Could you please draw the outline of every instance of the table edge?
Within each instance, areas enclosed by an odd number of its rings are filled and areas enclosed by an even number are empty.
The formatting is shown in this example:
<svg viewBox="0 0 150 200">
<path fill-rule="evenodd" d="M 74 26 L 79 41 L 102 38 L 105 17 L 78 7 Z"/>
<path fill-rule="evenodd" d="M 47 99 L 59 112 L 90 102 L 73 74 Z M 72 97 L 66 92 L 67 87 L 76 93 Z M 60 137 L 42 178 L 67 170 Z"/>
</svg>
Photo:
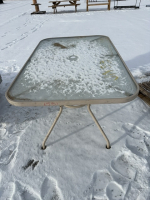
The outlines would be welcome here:
<svg viewBox="0 0 150 200">
<path fill-rule="evenodd" d="M 89 35 L 85 36 L 80 36 L 62 37 L 58 37 L 46 38 L 40 41 L 35 48 L 30 56 L 25 63 L 16 77 L 10 86 L 5 94 L 5 96 L 8 102 L 13 105 L 16 106 L 52 106 L 71 105 L 75 105 L 94 104 L 108 104 L 125 103 L 131 101 L 137 97 L 139 92 L 139 87 L 133 76 L 116 48 L 108 36 L 102 35 Z M 19 76 L 29 60 L 32 56 L 42 41 L 49 39 L 55 39 L 60 38 L 58 39 L 65 38 L 72 38 L 77 37 L 75 38 L 90 37 L 100 37 L 98 36 L 105 37 L 110 41 L 110 42 L 118 54 L 121 60 L 130 76 L 137 88 L 136 92 L 132 95 L 128 97 L 122 98 L 112 98 L 106 99 L 108 98 L 102 99 L 93 99 L 85 100 L 87 99 L 79 100 L 61 100 L 41 101 L 20 101 L 22 100 L 18 101 L 12 100 L 9 94 L 9 91 L 18 77 Z"/>
</svg>

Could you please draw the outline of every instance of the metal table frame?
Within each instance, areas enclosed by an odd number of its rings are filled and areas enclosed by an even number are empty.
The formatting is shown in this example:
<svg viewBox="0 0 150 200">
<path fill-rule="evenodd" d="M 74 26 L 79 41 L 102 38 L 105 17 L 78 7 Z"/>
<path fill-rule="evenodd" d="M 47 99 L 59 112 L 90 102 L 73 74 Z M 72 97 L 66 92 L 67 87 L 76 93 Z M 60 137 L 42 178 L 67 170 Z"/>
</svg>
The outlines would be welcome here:
<svg viewBox="0 0 150 200">
<path fill-rule="evenodd" d="M 107 149 L 110 149 L 111 148 L 110 143 L 106 135 L 101 127 L 98 122 L 96 118 L 91 110 L 90 105 L 91 107 L 90 103 L 89 105 L 87 105 L 88 110 L 93 119 L 100 130 L 107 143 L 106 146 Z M 60 108 L 59 112 L 54 121 L 44 140 L 42 144 L 42 147 L 41 147 L 43 150 L 46 149 L 46 145 L 45 144 L 53 129 L 61 114 L 63 109 L 63 106 L 60 106 Z M 66 106 L 64 107 L 75 108 L 79 108 L 84 106 L 86 105 L 80 105 L 78 106 Z"/>
<path fill-rule="evenodd" d="M 5 95 L 9 103 L 16 106 L 60 106 L 60 108 L 59 112 L 52 125 L 44 140 L 42 144 L 42 149 L 43 149 L 47 148 L 45 144 L 54 127 L 60 116 L 62 112 L 63 108 L 63 106 L 71 108 L 79 108 L 83 106 L 87 105 L 88 110 L 93 119 L 100 130 L 107 143 L 106 148 L 110 149 L 110 143 L 106 135 L 101 127 L 98 122 L 96 118 L 91 110 L 90 105 L 93 104 L 110 104 L 115 103 L 113 104 L 120 103 L 125 103 L 130 101 L 134 99 L 138 96 L 139 91 L 139 87 L 126 65 L 119 53 L 109 38 L 110 37 L 104 36 L 102 37 L 106 37 L 110 42 L 113 47 L 116 51 L 123 64 L 126 69 L 132 80 L 136 86 L 137 90 L 136 91 L 133 95 L 123 98 L 116 98 L 96 99 L 92 99 L 68 100 L 60 100 L 50 101 L 52 100 L 46 101 L 29 101 L 25 100 L 23 101 L 16 98 L 15 100 L 9 93 L 9 89 L 10 90 L 17 79 L 22 72 L 27 63 L 30 59 L 37 48 L 42 41 L 49 39 L 49 38 L 45 39 L 40 42 L 39 43 L 31 55 L 22 68 L 17 76 L 13 82 L 10 86 L 8 90 Z M 79 36 L 75 38 L 89 37 L 91 36 Z M 93 35 L 97 37 L 101 36 L 103 35 Z M 69 38 L 73 38 L 75 37 L 66 37 Z M 50 38 L 52 39 L 57 39 L 55 38 Z M 63 38 L 58 38 L 61 39 Z"/>
</svg>

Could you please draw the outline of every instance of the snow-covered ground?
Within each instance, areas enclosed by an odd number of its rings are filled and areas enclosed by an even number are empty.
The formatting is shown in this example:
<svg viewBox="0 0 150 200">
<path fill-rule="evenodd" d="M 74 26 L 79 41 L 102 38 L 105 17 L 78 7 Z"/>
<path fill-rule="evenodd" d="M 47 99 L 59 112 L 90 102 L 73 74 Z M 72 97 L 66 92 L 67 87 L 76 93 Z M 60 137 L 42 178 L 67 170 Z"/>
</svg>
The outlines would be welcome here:
<svg viewBox="0 0 150 200">
<path fill-rule="evenodd" d="M 141 99 L 137 98 L 133 101 L 125 104 L 93 105 L 91 107 L 98 120 L 111 142 L 111 149 L 106 149 L 104 139 L 88 112 L 86 107 L 75 109 L 64 108 L 61 116 L 48 141 L 46 150 L 41 150 L 41 144 L 45 136 L 58 112 L 59 107 L 15 107 L 10 105 L 5 98 L 5 93 L 9 86 L 41 39 L 55 37 L 59 37 L 93 35 L 106 35 L 111 39 L 132 73 L 138 82 L 150 80 L 150 8 L 145 5 L 150 4 L 149 0 L 142 0 L 140 9 L 113 10 L 113 2 L 112 2 L 110 11 L 100 7 L 89 7 L 90 12 L 85 12 L 86 4 L 82 0 L 77 13 L 74 12 L 74 8 L 59 8 L 57 14 L 53 14 L 47 0 L 37 1 L 41 3 L 40 10 L 46 10 L 48 14 L 42 15 L 30 15 L 34 10 L 34 6 L 31 6 L 32 1 L 4 1 L 4 4 L 0 4 L 0 72 L 3 81 L 0 85 L 0 200 L 95 200 L 150 200 L 150 109 Z M 130 0 L 131 4 L 135 4 L 135 0 Z"/>
</svg>

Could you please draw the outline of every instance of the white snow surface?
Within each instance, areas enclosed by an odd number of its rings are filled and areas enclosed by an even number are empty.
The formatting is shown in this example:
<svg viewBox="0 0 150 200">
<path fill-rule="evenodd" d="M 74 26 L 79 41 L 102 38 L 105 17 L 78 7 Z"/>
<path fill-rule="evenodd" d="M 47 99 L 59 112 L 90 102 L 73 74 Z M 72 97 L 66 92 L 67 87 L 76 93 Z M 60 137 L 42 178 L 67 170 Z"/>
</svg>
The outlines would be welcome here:
<svg viewBox="0 0 150 200">
<path fill-rule="evenodd" d="M 4 1 L 4 4 L 0 4 L 0 72 L 3 81 L 0 85 L 0 200 L 101 200 L 150 200 L 150 109 L 141 99 L 137 98 L 129 103 L 119 104 L 92 105 L 91 108 L 97 119 L 111 142 L 111 149 L 105 149 L 106 143 L 98 128 L 89 114 L 86 107 L 75 109 L 64 108 L 61 116 L 46 143 L 47 147 L 45 151 L 41 150 L 41 145 L 44 138 L 55 118 L 59 109 L 58 107 L 19 107 L 11 106 L 7 101 L 5 97 L 5 93 L 16 76 L 41 39 L 56 37 L 80 36 L 89 35 L 105 35 L 109 37 L 121 55 L 131 72 L 138 82 L 142 82 L 150 79 L 150 8 L 145 6 L 150 3 L 148 0 L 142 0 L 140 9 L 133 9 L 113 10 L 113 1 L 111 4 L 111 10 L 107 11 L 105 7 L 89 7 L 90 12 L 85 12 L 86 5 L 84 1 L 80 1 L 81 5 L 78 8 L 78 12 L 75 13 L 73 7 L 66 8 L 58 8 L 58 14 L 53 14 L 52 9 L 48 7 L 48 1 L 44 0 L 38 2 L 41 3 L 40 10 L 46 10 L 48 13 L 44 15 L 29 15 L 35 10 L 30 1 Z M 131 0 L 131 5 L 136 2 Z"/>
</svg>

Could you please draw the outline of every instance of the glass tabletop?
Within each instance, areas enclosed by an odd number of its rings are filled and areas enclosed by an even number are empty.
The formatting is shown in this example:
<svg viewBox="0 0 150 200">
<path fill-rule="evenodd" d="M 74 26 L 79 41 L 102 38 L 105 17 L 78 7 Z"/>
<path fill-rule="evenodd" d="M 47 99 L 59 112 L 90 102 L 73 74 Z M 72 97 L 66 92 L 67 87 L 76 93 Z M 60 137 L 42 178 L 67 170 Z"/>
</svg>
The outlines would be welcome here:
<svg viewBox="0 0 150 200">
<path fill-rule="evenodd" d="M 79 100 L 81 105 L 85 100 L 96 100 L 95 103 L 101 103 L 101 100 L 113 99 L 112 103 L 114 103 L 116 99 L 127 99 L 132 96 L 137 96 L 138 92 L 138 87 L 118 52 L 108 37 L 104 36 L 83 36 L 81 37 L 59 38 L 51 38 L 43 40 L 40 42 L 8 90 L 6 96 L 8 100 L 15 102 L 56 102 L 60 105 L 62 100 L 64 105 L 65 101 L 74 101 L 77 105 Z"/>
</svg>

